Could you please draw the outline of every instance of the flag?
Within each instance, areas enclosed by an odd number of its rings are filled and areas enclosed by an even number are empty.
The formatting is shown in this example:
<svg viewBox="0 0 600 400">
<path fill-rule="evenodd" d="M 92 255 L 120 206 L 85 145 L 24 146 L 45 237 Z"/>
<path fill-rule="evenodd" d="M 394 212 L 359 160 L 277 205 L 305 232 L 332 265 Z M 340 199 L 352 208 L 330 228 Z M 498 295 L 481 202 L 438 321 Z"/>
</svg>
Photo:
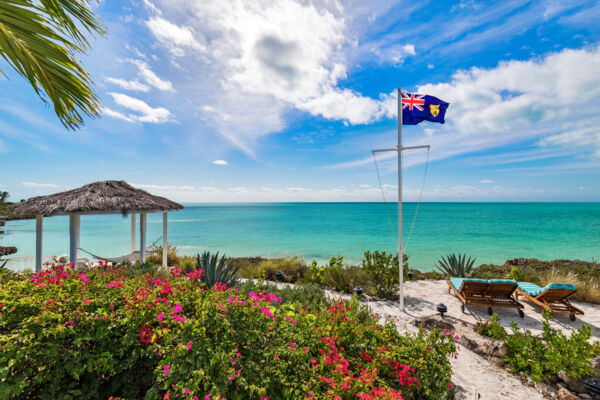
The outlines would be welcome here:
<svg viewBox="0 0 600 400">
<path fill-rule="evenodd" d="M 445 112 L 449 105 L 449 104 L 433 96 L 418 94 L 411 94 L 402 92 L 402 121 L 403 125 L 415 125 L 425 120 L 433 122 L 444 123 Z"/>
</svg>

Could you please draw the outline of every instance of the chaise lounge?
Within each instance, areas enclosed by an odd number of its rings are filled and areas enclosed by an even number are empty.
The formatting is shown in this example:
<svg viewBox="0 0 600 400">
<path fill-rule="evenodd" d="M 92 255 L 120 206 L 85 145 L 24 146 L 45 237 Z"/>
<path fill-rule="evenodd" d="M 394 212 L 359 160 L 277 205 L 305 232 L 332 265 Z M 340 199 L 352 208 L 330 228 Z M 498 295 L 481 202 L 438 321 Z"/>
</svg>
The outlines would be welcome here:
<svg viewBox="0 0 600 400">
<path fill-rule="evenodd" d="M 569 298 L 577 292 L 576 285 L 568 283 L 551 283 L 542 288 L 534 283 L 524 282 L 519 282 L 516 297 L 522 296 L 525 301 L 532 302 L 546 310 L 548 310 L 552 313 L 563 314 L 569 314 L 570 319 L 573 321 L 576 319 L 575 315 L 583 315 L 584 312 L 575 307 L 570 303 Z"/>
<path fill-rule="evenodd" d="M 462 303 L 461 310 L 464 314 L 466 305 L 470 305 L 487 306 L 487 312 L 490 316 L 493 311 L 492 307 L 516 308 L 520 317 L 523 318 L 524 314 L 522 310 L 525 307 L 515 299 L 514 294 L 518 287 L 518 283 L 514 280 L 500 279 L 493 279 L 489 280 L 469 278 L 458 278 L 452 277 L 448 282 L 450 294 L 452 290 Z"/>
</svg>

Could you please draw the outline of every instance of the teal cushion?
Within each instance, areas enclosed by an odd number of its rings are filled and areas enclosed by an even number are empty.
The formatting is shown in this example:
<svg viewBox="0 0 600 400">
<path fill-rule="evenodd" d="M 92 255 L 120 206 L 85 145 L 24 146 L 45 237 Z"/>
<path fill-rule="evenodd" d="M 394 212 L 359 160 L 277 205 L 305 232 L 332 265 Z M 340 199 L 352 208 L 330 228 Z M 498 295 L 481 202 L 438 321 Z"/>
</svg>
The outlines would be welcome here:
<svg viewBox="0 0 600 400">
<path fill-rule="evenodd" d="M 550 283 L 544 287 L 544 290 L 549 289 L 557 289 L 576 290 L 577 288 L 575 284 L 567 283 Z"/>
<path fill-rule="evenodd" d="M 472 278 L 463 278 L 451 277 L 450 280 L 452 284 L 459 292 L 462 287 L 463 283 L 464 282 L 486 282 L 488 281 L 484 279 Z"/>
<path fill-rule="evenodd" d="M 535 297 L 536 296 L 543 292 L 543 288 L 533 283 L 525 282 L 519 282 L 518 285 L 519 289 L 531 296 Z"/>
<path fill-rule="evenodd" d="M 490 283 L 502 283 L 517 284 L 517 281 L 508 279 L 491 279 L 487 281 Z"/>
</svg>

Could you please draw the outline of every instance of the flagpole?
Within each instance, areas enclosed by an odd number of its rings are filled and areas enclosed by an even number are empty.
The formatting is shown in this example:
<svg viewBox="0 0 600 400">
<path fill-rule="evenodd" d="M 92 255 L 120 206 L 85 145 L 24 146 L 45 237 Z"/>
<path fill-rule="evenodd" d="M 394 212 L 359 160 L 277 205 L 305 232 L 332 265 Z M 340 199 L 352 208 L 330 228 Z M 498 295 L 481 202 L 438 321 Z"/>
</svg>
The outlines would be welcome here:
<svg viewBox="0 0 600 400">
<path fill-rule="evenodd" d="M 401 136 L 403 120 L 402 103 L 402 95 L 401 88 L 398 88 L 398 167 L 398 234 L 399 238 L 398 249 L 399 275 L 399 294 L 400 310 L 404 312 L 403 274 L 403 254 L 402 221 L 402 145 Z"/>
</svg>

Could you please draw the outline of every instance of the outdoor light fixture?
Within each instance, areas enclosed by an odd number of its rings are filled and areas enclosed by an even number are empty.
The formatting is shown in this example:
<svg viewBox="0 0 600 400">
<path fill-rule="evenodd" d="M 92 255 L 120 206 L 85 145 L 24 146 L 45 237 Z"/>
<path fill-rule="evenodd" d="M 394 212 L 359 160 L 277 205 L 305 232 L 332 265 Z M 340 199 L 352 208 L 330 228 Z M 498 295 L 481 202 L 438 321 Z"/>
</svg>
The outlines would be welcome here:
<svg viewBox="0 0 600 400">
<path fill-rule="evenodd" d="M 409 271 L 407 274 L 408 277 L 411 281 L 414 275 L 412 271 Z"/>
<path fill-rule="evenodd" d="M 279 271 L 277 271 L 275 275 L 276 279 L 279 281 L 283 281 L 283 274 Z"/>
<path fill-rule="evenodd" d="M 437 311 L 441 316 L 443 318 L 445 313 L 448 311 L 447 306 L 442 303 L 441 303 L 436 306 Z"/>
<path fill-rule="evenodd" d="M 354 288 L 354 292 L 359 296 L 361 296 L 363 293 L 363 289 L 360 287 L 358 286 Z"/>
</svg>

